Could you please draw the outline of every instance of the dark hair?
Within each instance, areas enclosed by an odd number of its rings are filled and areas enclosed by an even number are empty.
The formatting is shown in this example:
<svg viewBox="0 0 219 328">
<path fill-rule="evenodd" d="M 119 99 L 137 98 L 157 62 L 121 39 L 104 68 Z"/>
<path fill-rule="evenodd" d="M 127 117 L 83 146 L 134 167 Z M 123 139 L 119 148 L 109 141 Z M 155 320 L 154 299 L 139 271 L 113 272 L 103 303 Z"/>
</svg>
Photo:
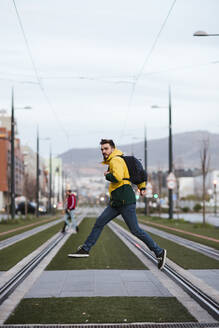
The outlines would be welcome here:
<svg viewBox="0 0 219 328">
<path fill-rule="evenodd" d="M 71 193 L 73 191 L 69 189 L 66 191 Z"/>
<path fill-rule="evenodd" d="M 112 139 L 101 139 L 100 144 L 101 145 L 106 144 L 106 143 L 110 144 L 111 147 L 115 148 L 115 145 Z"/>
</svg>

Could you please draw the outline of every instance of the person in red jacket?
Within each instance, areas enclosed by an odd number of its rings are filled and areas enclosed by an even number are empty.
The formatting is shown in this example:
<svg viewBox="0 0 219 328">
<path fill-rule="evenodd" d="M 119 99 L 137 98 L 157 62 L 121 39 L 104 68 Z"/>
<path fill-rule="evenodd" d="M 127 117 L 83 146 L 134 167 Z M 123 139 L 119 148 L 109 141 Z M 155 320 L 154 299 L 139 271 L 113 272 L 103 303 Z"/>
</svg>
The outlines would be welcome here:
<svg viewBox="0 0 219 328">
<path fill-rule="evenodd" d="M 66 226 L 68 226 L 68 230 L 73 232 L 74 233 L 78 232 L 78 229 L 76 220 L 74 216 L 74 210 L 76 206 L 76 197 L 72 192 L 71 190 L 67 190 L 66 193 L 66 208 L 65 212 L 66 212 L 64 217 L 65 223 L 63 228 L 62 231 L 64 234 Z"/>
</svg>

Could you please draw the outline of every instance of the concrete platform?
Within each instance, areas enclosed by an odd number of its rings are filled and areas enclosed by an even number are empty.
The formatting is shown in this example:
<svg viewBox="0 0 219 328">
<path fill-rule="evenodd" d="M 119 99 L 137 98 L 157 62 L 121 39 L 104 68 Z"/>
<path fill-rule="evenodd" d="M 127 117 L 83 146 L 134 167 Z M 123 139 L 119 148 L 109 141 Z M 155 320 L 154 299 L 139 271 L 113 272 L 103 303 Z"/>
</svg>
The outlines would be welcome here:
<svg viewBox="0 0 219 328">
<path fill-rule="evenodd" d="M 187 270 L 190 272 L 195 276 L 201 279 L 207 284 L 212 287 L 219 292 L 219 269 L 212 269 L 210 270 Z"/>
<path fill-rule="evenodd" d="M 147 296 L 170 297 L 172 296 L 168 290 L 157 280 L 153 273 L 147 270 L 78 270 L 70 271 L 64 270 L 66 271 L 45 271 L 35 283 L 25 296 L 25 298 L 30 298 L 63 297 L 74 297 L 117 296 Z"/>
<path fill-rule="evenodd" d="M 144 274 L 143 276 L 145 282 L 149 280 L 153 285 L 155 280 L 157 287 L 157 282 L 152 273 L 143 270 L 76 270 L 74 271 L 45 271 L 39 279 L 35 284 L 31 290 L 31 294 L 37 293 L 36 288 L 38 290 L 43 289 L 47 289 L 50 283 L 51 285 L 55 279 L 56 282 L 56 277 L 58 277 L 57 280 L 61 279 L 63 285 L 63 276 L 66 280 L 66 272 L 68 272 L 69 279 L 75 284 L 80 275 L 86 281 L 86 276 L 90 274 L 91 275 L 90 280 L 92 282 L 95 278 L 96 283 L 100 283 L 102 287 L 103 281 L 108 280 L 108 284 L 113 282 L 118 283 L 118 282 L 122 283 L 124 279 L 133 279 L 136 275 L 137 282 L 143 282 L 139 279 L 141 279 L 142 274 L 134 272 L 145 272 L 146 278 Z M 192 274 L 198 278 L 202 279 L 204 282 L 219 292 L 219 269 L 213 269 L 209 270 L 188 270 Z M 37 296 L 29 296 L 29 292 L 25 297 L 39 297 Z M 0 272 L 0 277 L 6 272 Z M 116 275 L 119 271 L 119 277 L 116 277 Z M 99 275 L 98 272 L 100 271 L 102 272 Z M 127 284 L 127 280 L 123 283 Z M 156 294 L 152 296 L 157 296 Z M 85 274 L 82 272 L 86 272 Z"/>
</svg>

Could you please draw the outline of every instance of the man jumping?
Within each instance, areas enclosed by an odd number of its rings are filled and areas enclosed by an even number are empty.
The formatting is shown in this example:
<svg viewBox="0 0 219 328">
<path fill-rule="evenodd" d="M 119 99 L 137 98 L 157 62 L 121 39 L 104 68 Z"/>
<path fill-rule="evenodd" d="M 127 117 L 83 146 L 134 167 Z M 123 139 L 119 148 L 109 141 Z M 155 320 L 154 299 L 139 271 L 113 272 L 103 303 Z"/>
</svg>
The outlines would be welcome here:
<svg viewBox="0 0 219 328">
<path fill-rule="evenodd" d="M 136 199 L 135 194 L 132 188 L 131 183 L 128 179 L 130 178 L 129 172 L 124 160 L 122 158 L 123 153 L 115 147 L 113 140 L 109 139 L 102 139 L 100 143 L 101 147 L 101 151 L 104 159 L 103 164 L 108 165 L 108 169 L 104 174 L 106 180 L 110 181 L 109 189 L 110 197 L 110 202 L 109 204 L 97 219 L 90 234 L 82 246 L 74 253 L 67 255 L 70 257 L 88 257 L 91 247 L 95 244 L 101 233 L 104 226 L 117 216 L 121 214 L 131 233 L 133 234 L 145 243 L 148 247 L 148 248 L 154 252 L 158 260 L 158 268 L 161 269 L 165 266 L 166 250 L 158 246 L 153 240 L 150 235 L 140 228 L 137 221 L 136 210 Z M 145 196 L 146 189 L 145 191 L 146 183 L 144 182 L 138 185 L 141 196 Z"/>
</svg>

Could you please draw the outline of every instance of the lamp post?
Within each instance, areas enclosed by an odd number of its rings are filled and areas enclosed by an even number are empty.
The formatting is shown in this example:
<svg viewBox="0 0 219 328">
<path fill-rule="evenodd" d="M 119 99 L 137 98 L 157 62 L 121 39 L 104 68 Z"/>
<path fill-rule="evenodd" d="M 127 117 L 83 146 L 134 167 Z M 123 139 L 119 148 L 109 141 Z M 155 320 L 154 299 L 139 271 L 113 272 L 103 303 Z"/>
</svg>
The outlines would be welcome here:
<svg viewBox="0 0 219 328">
<path fill-rule="evenodd" d="M 14 91 L 12 87 L 12 91 L 11 114 L 11 218 L 14 219 L 15 215 L 15 173 L 14 156 L 14 127 L 15 123 L 14 118 Z"/>
<path fill-rule="evenodd" d="M 65 186 L 65 176 L 63 168 L 62 171 L 62 204 L 64 209 L 64 196 L 65 188 L 64 190 Z"/>
<path fill-rule="evenodd" d="M 15 124 L 14 113 L 15 109 L 31 109 L 31 107 L 30 106 L 20 107 L 14 107 L 14 90 L 12 87 L 11 109 L 11 218 L 14 219 L 15 215 L 15 192 L 16 194 L 15 185 L 15 155 L 14 148 L 15 130 Z"/>
<path fill-rule="evenodd" d="M 49 206 L 49 212 L 51 215 L 52 211 L 52 147 L 50 143 L 50 151 L 49 166 L 49 202 L 48 206 L 49 204 L 48 208 Z"/>
<path fill-rule="evenodd" d="M 214 213 L 216 217 L 217 214 L 217 180 L 215 180 L 213 181 L 214 189 Z M 219 36 L 219 34 L 217 33 L 208 33 L 204 31 L 198 31 L 194 33 L 193 36 Z"/>
<path fill-rule="evenodd" d="M 217 180 L 215 180 L 213 181 L 214 189 L 214 213 L 216 217 L 217 214 L 217 189 L 216 191 L 217 187 Z M 200 37 L 217 36 L 219 36 L 219 34 L 217 33 L 211 34 L 204 31 L 196 31 L 193 35 L 193 36 Z"/>
<path fill-rule="evenodd" d="M 38 218 L 39 214 L 39 174 L 40 176 L 39 167 L 39 129 L 37 125 L 37 145 L 36 162 L 36 215 Z"/>
<path fill-rule="evenodd" d="M 155 108 L 168 108 L 169 124 L 169 129 L 168 148 L 168 153 L 169 171 L 169 175 L 172 174 L 173 166 L 173 158 L 172 139 L 172 113 L 171 94 L 171 89 L 169 85 L 169 103 L 168 107 L 166 106 L 162 106 L 154 105 L 150 107 Z M 173 188 L 170 188 L 169 186 L 168 191 L 169 210 L 169 219 L 172 219 L 173 217 Z"/>
<path fill-rule="evenodd" d="M 214 213 L 216 217 L 217 214 L 217 180 L 215 180 L 213 181 L 214 189 Z"/>
<path fill-rule="evenodd" d="M 172 118 L 171 101 L 171 90 L 169 86 L 169 174 L 172 173 L 173 167 L 173 158 L 172 141 Z M 172 219 L 173 217 L 173 189 L 171 188 L 168 189 L 169 193 L 169 219 Z"/>
<path fill-rule="evenodd" d="M 148 164 L 147 161 L 148 163 L 147 152 L 147 130 L 145 126 L 144 129 L 144 160 L 146 175 L 147 173 L 147 168 Z M 147 217 L 148 213 L 148 204 L 147 195 L 145 195 L 145 214 Z"/>
<path fill-rule="evenodd" d="M 193 36 L 200 37 L 215 36 L 219 36 L 219 34 L 210 34 L 204 31 L 198 31 L 194 33 Z"/>
<path fill-rule="evenodd" d="M 60 162 L 56 168 L 56 172 L 58 176 L 58 181 L 57 196 L 57 204 L 59 204 L 60 200 L 60 177 L 61 175 L 60 164 Z"/>
</svg>

